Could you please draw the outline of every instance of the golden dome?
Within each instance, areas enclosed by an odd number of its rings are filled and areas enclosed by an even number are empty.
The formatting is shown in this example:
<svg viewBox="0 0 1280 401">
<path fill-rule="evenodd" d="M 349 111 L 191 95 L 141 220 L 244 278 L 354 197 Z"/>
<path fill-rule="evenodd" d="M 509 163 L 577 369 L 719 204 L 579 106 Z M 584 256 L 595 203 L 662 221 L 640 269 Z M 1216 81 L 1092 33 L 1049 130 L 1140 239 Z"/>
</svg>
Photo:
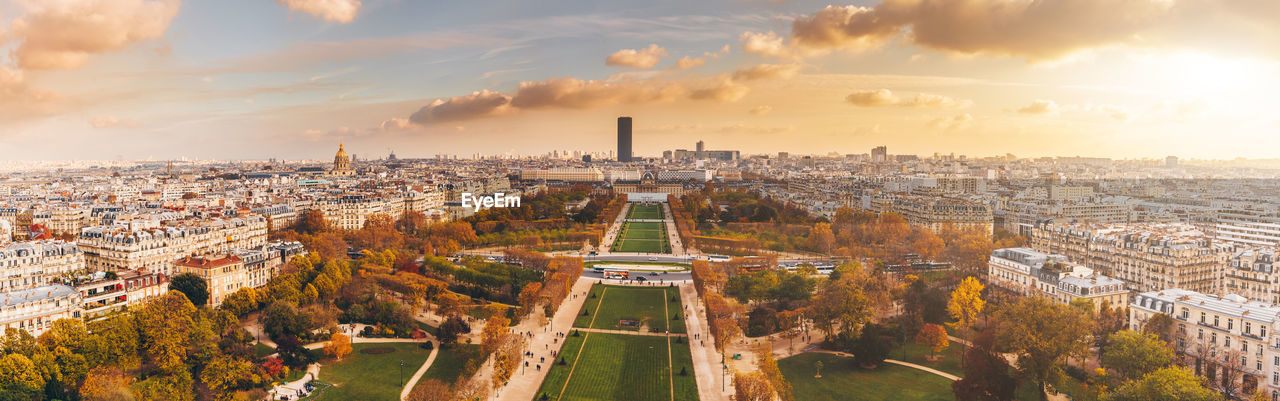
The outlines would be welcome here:
<svg viewBox="0 0 1280 401">
<path fill-rule="evenodd" d="M 335 157 L 340 158 L 347 158 L 348 156 L 345 151 L 342 143 L 340 143 L 340 146 L 338 151 L 335 156 Z"/>
</svg>

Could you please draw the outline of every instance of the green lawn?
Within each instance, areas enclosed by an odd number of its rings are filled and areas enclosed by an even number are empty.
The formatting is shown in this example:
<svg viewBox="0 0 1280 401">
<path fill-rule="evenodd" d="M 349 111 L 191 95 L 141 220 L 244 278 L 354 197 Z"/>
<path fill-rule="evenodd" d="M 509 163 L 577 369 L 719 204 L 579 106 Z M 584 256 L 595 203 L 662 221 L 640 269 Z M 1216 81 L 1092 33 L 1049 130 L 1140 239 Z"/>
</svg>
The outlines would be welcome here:
<svg viewBox="0 0 1280 401">
<path fill-rule="evenodd" d="M 277 352 L 275 349 L 269 346 L 262 343 L 256 343 L 254 346 L 254 352 L 255 356 L 261 358 L 272 354 Z"/>
<path fill-rule="evenodd" d="M 911 341 L 906 344 L 906 357 L 905 361 L 925 366 L 943 371 L 958 376 L 963 376 L 962 361 L 964 346 L 958 343 L 952 342 L 950 347 L 940 352 L 936 361 L 929 361 L 930 349 Z M 903 347 L 897 347 L 887 355 L 890 359 L 903 360 Z"/>
<path fill-rule="evenodd" d="M 698 393 L 693 363 L 690 349 L 688 344 L 687 339 L 681 339 L 680 343 L 676 343 L 676 338 L 670 338 L 672 365 L 672 373 L 673 371 L 675 399 L 680 400 L 694 400 L 698 399 Z M 682 368 L 686 373 L 686 375 L 680 375 Z"/>
<path fill-rule="evenodd" d="M 779 368 L 792 386 L 794 399 L 810 401 L 899 400 L 952 400 L 951 381 L 931 373 L 886 363 L 873 370 L 864 370 L 855 366 L 851 358 L 821 353 L 804 353 L 778 361 Z M 814 378 L 816 361 L 822 361 L 822 378 Z"/>
<path fill-rule="evenodd" d="M 565 382 L 569 377 L 570 371 L 582 346 L 584 340 L 587 335 L 587 332 L 579 332 L 579 336 L 575 337 L 571 335 L 566 338 L 563 346 L 559 354 L 559 358 L 566 360 L 566 365 L 559 365 L 558 360 L 554 363 L 548 366 L 543 366 L 542 369 L 551 369 L 545 378 L 537 394 L 535 394 L 535 400 L 543 394 L 546 393 L 554 399 L 564 388 Z M 575 369 L 574 373 L 578 373 Z"/>
<path fill-rule="evenodd" d="M 583 333 L 585 343 L 580 355 L 567 349 L 576 346 L 574 337 L 566 345 L 565 357 L 570 363 L 565 366 L 555 365 L 538 394 L 547 393 L 551 400 L 580 401 L 626 400 L 642 401 L 677 400 L 697 400 L 697 393 L 691 366 L 688 377 L 674 384 L 668 361 L 668 338 L 597 333 Z M 680 347 L 673 343 L 670 352 L 682 352 L 687 356 L 689 352 L 687 347 Z M 573 372 L 565 386 L 565 377 L 571 368 Z M 572 358 L 576 358 L 578 368 L 573 368 Z"/>
<path fill-rule="evenodd" d="M 627 219 L 651 219 L 656 220 L 663 219 L 664 214 L 661 205 L 632 205 L 628 213 Z"/>
<path fill-rule="evenodd" d="M 469 361 L 474 361 L 477 367 L 484 362 L 485 356 L 482 352 L 480 345 L 457 344 L 447 347 L 441 348 L 436 358 L 420 380 L 419 385 L 430 379 L 440 380 L 446 384 L 452 384 L 462 375 L 465 364 Z"/>
<path fill-rule="evenodd" d="M 618 236 L 613 245 L 612 250 L 616 252 L 631 252 L 664 253 L 670 252 L 665 224 L 653 222 L 626 222 L 621 229 Z"/>
<path fill-rule="evenodd" d="M 334 387 L 324 392 L 318 399 L 331 400 L 398 400 L 401 389 L 400 361 L 403 361 L 403 380 L 407 381 L 425 361 L 431 351 L 422 348 L 416 343 L 362 343 L 353 345 L 353 352 L 345 357 L 341 361 L 330 359 L 322 361 L 319 379 L 334 384 Z M 394 352 L 383 354 L 366 354 L 360 351 L 372 348 L 392 348 Z"/>
<path fill-rule="evenodd" d="M 651 332 L 663 332 L 669 330 L 673 333 L 685 333 L 685 328 L 681 306 L 677 287 L 642 287 L 595 285 L 590 291 L 598 297 L 594 299 L 588 298 L 584 306 L 594 317 L 594 323 L 590 327 L 600 329 L 637 330 L 639 329 L 619 326 L 621 320 L 638 320 L 648 325 Z M 574 327 L 588 327 L 592 320 L 592 316 L 583 316 L 580 312 Z M 672 319 L 676 314 L 680 314 L 681 319 Z M 598 305 L 603 297 L 603 306 Z M 674 296 L 676 301 L 670 300 Z"/>
</svg>

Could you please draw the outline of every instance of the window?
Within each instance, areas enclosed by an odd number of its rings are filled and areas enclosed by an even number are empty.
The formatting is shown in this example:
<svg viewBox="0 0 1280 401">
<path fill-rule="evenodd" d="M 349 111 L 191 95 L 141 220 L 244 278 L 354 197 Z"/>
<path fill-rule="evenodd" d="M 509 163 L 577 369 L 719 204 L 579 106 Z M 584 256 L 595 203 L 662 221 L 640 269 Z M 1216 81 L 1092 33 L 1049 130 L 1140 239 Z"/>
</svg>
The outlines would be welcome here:
<svg viewBox="0 0 1280 401">
<path fill-rule="evenodd" d="M 1202 324 L 1206 322 L 1206 314 L 1205 312 L 1201 312 L 1200 317 L 1200 323 L 1202 323 Z"/>
<path fill-rule="evenodd" d="M 1215 327 L 1219 327 L 1219 316 L 1217 315 L 1215 315 L 1213 324 Z"/>
<path fill-rule="evenodd" d="M 1233 329 L 1233 319 L 1228 319 L 1227 329 L 1229 330 Z"/>
</svg>

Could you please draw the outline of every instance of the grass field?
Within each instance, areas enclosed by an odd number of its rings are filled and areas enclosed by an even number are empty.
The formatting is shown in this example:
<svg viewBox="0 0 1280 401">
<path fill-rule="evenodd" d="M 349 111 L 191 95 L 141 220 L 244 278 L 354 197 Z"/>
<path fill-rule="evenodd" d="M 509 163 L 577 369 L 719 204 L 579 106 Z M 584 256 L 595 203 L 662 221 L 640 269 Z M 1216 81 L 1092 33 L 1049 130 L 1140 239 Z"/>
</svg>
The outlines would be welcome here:
<svg viewBox="0 0 1280 401">
<path fill-rule="evenodd" d="M 918 400 L 933 401 L 954 400 L 950 380 L 927 372 L 886 363 L 873 370 L 866 370 L 856 367 L 850 358 L 820 353 L 804 353 L 778 361 L 779 368 L 792 386 L 794 399 L 810 401 L 897 400 Z M 815 378 L 815 364 L 818 360 L 823 363 L 822 378 Z"/>
<path fill-rule="evenodd" d="M 613 251 L 620 252 L 669 253 L 670 249 L 666 229 L 664 223 L 646 222 L 625 222 L 618 235 L 612 247 Z"/>
<path fill-rule="evenodd" d="M 446 384 L 453 384 L 461 375 L 466 362 L 473 360 L 477 366 L 484 362 L 485 356 L 482 352 L 480 345 L 456 344 L 449 347 L 441 348 L 435 360 L 417 384 L 420 385 L 430 379 L 440 380 Z"/>
<path fill-rule="evenodd" d="M 578 401 L 628 400 L 643 401 L 697 400 L 697 391 L 687 344 L 671 344 L 671 359 L 678 352 L 684 352 L 688 376 L 678 376 L 679 366 L 675 370 L 678 380 L 673 381 L 668 363 L 668 337 L 639 336 L 599 333 L 583 333 L 582 339 L 570 337 L 561 354 L 568 362 L 565 366 L 555 365 L 535 397 L 547 394 L 550 400 Z M 574 360 L 581 369 L 574 368 Z"/>
<path fill-rule="evenodd" d="M 354 351 L 340 361 L 331 359 L 323 362 L 318 379 L 334 384 L 334 387 L 324 392 L 318 399 L 327 400 L 398 400 L 401 389 L 400 362 L 404 362 L 403 378 L 406 382 L 425 361 L 431 351 L 419 347 L 418 343 L 360 343 L 352 345 Z M 393 352 L 382 354 L 365 354 L 360 351 L 371 348 L 392 348 Z"/>
<path fill-rule="evenodd" d="M 637 219 L 660 220 L 664 217 L 663 209 L 661 205 L 647 205 L 633 204 L 630 209 L 627 216 L 627 219 Z"/>
<path fill-rule="evenodd" d="M 591 316 L 583 316 L 581 312 L 575 322 L 574 327 L 587 327 L 591 323 L 591 328 L 619 330 L 639 330 L 618 325 L 621 320 L 638 320 L 648 325 L 650 332 L 661 333 L 668 330 L 672 333 L 685 333 L 685 326 L 677 287 L 638 287 L 602 285 L 596 284 L 590 291 L 597 298 L 588 298 L 583 307 L 594 315 L 594 325 Z M 679 313 L 680 319 L 671 319 Z M 601 299 L 605 303 L 600 307 Z M 676 301 L 670 300 L 674 296 Z"/>
</svg>

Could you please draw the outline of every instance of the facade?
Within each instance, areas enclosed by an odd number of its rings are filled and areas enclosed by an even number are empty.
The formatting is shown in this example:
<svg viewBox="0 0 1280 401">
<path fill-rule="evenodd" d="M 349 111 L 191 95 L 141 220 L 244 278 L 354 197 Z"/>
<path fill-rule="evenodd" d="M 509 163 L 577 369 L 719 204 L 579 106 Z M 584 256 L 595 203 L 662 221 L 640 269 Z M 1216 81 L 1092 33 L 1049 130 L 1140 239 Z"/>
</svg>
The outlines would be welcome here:
<svg viewBox="0 0 1280 401">
<path fill-rule="evenodd" d="M 344 146 L 341 142 L 340 145 L 339 150 L 336 152 L 332 169 L 328 174 L 335 175 L 353 175 L 354 171 L 351 166 L 351 159 L 345 151 Z"/>
<path fill-rule="evenodd" d="M 1280 304 L 1280 273 L 1275 269 L 1280 266 L 1276 264 L 1276 248 L 1267 247 L 1241 250 L 1236 252 L 1229 260 L 1221 276 L 1222 287 L 1219 293 L 1237 294 L 1252 300 L 1275 304 Z"/>
<path fill-rule="evenodd" d="M 173 262 L 187 256 L 229 252 L 234 249 L 246 249 L 265 245 L 267 241 L 267 219 L 257 214 L 244 217 L 178 220 L 158 228 L 133 230 L 127 226 L 95 227 L 83 229 L 76 242 L 85 253 L 86 267 L 94 271 L 107 271 L 122 272 L 127 270 L 173 275 Z"/>
<path fill-rule="evenodd" d="M 347 230 L 353 230 L 363 228 L 365 222 L 372 214 L 386 214 L 393 219 L 399 219 L 405 211 L 405 202 L 404 198 L 397 196 L 363 195 L 344 195 L 317 199 L 313 207 L 323 213 L 330 226 Z"/>
<path fill-rule="evenodd" d="M 1221 276 L 1231 252 L 1231 247 L 1217 244 L 1194 227 L 1186 224 L 1055 224 L 1044 221 L 1031 231 L 1031 246 L 1038 251 L 1064 255 L 1069 260 L 1128 283 L 1131 290 L 1150 291 L 1172 288 L 1180 288 L 1207 293 L 1219 291 Z"/>
<path fill-rule="evenodd" d="M 540 180 L 547 181 L 582 182 L 599 182 L 604 181 L 604 173 L 598 169 L 593 167 L 584 168 L 568 167 L 561 167 L 557 168 L 520 169 L 520 179 L 524 181 L 536 181 Z"/>
<path fill-rule="evenodd" d="M 964 230 L 977 230 L 989 235 L 993 232 L 994 224 L 992 212 L 988 206 L 973 202 L 958 199 L 916 196 L 893 196 L 882 198 L 876 198 L 872 200 L 872 209 L 878 213 L 892 212 L 901 215 L 912 225 L 921 226 L 937 232 L 948 226 Z"/>
<path fill-rule="evenodd" d="M 1064 256 L 1046 254 L 1027 248 L 1006 248 L 995 250 L 989 258 L 988 271 L 988 282 L 995 286 L 1021 296 L 1042 296 L 1064 304 L 1070 304 L 1077 300 L 1086 300 L 1092 302 L 1095 309 L 1100 309 L 1104 304 L 1116 307 L 1128 304 L 1130 293 L 1122 281 L 1098 274 L 1085 267 L 1068 262 Z"/>
<path fill-rule="evenodd" d="M 1214 232 L 1216 240 L 1251 246 L 1271 246 L 1280 245 L 1280 216 L 1274 213 L 1248 210 L 1221 210 L 1216 213 L 1216 220 Z"/>
<path fill-rule="evenodd" d="M 59 241 L 34 241 L 13 243 L 0 248 L 0 292 L 9 291 L 47 285 L 56 281 L 55 279 L 85 270 L 85 255 L 75 243 Z"/>
<path fill-rule="evenodd" d="M 249 287 L 249 281 L 244 262 L 240 257 L 233 254 L 221 257 L 186 257 L 174 263 L 174 274 L 191 273 L 201 277 L 207 282 L 209 293 L 208 304 L 211 308 L 219 306 L 225 297 L 244 287 Z"/>
<path fill-rule="evenodd" d="M 69 286 L 58 284 L 54 284 L 4 292 L 0 292 L 0 329 L 14 328 L 27 331 L 33 336 L 38 336 L 51 327 L 54 321 L 65 318 L 80 318 L 80 295 L 75 289 Z"/>
<path fill-rule="evenodd" d="M 1212 295 L 1181 289 L 1168 289 L 1138 294 L 1129 306 L 1129 328 L 1139 331 L 1154 314 L 1164 314 L 1176 319 L 1174 347 L 1181 363 L 1209 380 L 1211 384 L 1220 384 L 1227 380 L 1235 381 L 1235 388 L 1242 390 L 1242 394 L 1249 394 L 1255 389 L 1276 399 L 1280 398 L 1280 334 L 1280 308 L 1269 303 L 1252 301 L 1238 295 Z"/>
</svg>

